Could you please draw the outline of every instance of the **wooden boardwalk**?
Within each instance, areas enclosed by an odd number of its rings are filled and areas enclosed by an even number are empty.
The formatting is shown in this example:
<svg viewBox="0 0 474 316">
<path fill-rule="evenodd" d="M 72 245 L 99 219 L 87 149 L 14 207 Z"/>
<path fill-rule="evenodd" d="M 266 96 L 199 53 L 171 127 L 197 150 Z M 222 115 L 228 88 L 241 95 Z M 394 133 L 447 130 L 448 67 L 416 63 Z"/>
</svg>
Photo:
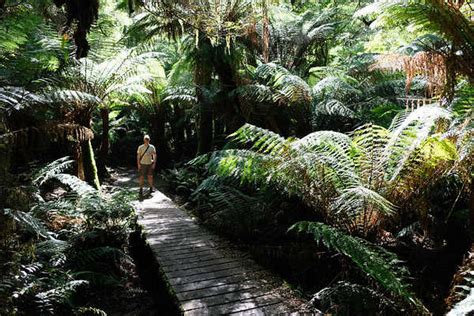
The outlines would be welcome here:
<svg viewBox="0 0 474 316">
<path fill-rule="evenodd" d="M 147 241 L 152 250 L 161 269 L 165 279 L 177 300 L 184 315 L 209 315 L 230 314 L 253 315 L 287 314 L 300 311 L 298 307 L 303 303 L 280 281 L 275 281 L 276 278 L 253 261 L 244 253 L 232 249 L 226 241 L 222 240 L 199 225 L 184 211 L 179 208 L 168 198 L 160 192 L 155 192 L 152 197 L 139 203 L 139 223 L 143 228 Z"/>
</svg>

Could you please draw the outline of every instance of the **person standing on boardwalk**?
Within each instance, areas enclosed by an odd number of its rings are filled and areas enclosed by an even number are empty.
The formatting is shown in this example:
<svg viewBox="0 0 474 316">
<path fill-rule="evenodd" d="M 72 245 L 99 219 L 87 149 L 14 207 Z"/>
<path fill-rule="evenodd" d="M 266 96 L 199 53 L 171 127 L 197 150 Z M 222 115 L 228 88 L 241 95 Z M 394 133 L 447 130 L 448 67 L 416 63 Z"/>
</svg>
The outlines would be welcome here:
<svg viewBox="0 0 474 316">
<path fill-rule="evenodd" d="M 137 154 L 137 165 L 139 173 L 140 196 L 143 194 L 143 187 L 145 174 L 147 177 L 149 188 L 149 192 L 152 193 L 153 191 L 153 172 L 155 168 L 156 160 L 156 150 L 154 146 L 150 143 L 150 139 L 149 135 L 145 135 L 143 139 L 144 143 L 138 147 Z"/>
</svg>

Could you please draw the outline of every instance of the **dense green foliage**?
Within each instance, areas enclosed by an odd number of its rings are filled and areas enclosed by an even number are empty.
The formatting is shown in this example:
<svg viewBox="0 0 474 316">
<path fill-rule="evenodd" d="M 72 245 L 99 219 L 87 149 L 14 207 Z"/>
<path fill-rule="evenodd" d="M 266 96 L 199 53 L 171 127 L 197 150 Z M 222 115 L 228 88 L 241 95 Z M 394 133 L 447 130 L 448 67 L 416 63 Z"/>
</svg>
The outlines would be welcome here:
<svg viewBox="0 0 474 316">
<path fill-rule="evenodd" d="M 76 306 L 81 296 L 90 288 L 105 288 L 121 285 L 121 279 L 126 277 L 121 270 L 122 261 L 131 261 L 124 251 L 130 226 L 134 220 L 134 213 L 125 192 L 115 192 L 107 196 L 99 194 L 95 189 L 70 174 L 62 173 L 70 169 L 72 162 L 67 157 L 53 162 L 30 175 L 27 184 L 7 192 L 7 203 L 15 208 L 5 208 L 0 215 L 2 219 L 2 278 L 0 282 L 0 300 L 2 304 L 2 313 L 11 314 L 50 314 L 102 312 L 93 308 Z M 68 190 L 56 189 L 58 196 L 45 195 L 45 200 L 40 193 L 57 181 Z"/>
<path fill-rule="evenodd" d="M 317 310 L 337 314 L 417 314 L 468 311 L 472 300 L 472 244 L 474 221 L 474 184 L 473 179 L 474 25 L 471 5 L 463 1 L 379 1 L 157 0 L 89 0 L 0 0 L 0 243 L 1 249 L 0 314 L 102 313 L 81 300 L 85 290 L 118 286 L 130 259 L 126 253 L 127 237 L 135 216 L 125 192 L 109 192 L 106 184 L 114 167 L 136 165 L 136 148 L 144 134 L 150 134 L 159 154 L 157 158 L 163 186 L 208 226 L 253 251 L 255 258 L 287 278 Z"/>
</svg>

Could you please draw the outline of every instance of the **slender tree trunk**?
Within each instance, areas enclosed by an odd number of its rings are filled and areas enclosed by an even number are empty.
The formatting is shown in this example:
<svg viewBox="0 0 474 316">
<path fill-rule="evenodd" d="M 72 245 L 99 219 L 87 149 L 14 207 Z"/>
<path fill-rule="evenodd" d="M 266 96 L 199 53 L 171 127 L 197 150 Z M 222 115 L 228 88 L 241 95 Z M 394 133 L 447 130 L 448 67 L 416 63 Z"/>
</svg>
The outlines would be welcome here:
<svg viewBox="0 0 474 316">
<path fill-rule="evenodd" d="M 471 180 L 470 190 L 469 205 L 470 223 L 470 232 L 471 238 L 474 238 L 474 180 Z"/>
<path fill-rule="evenodd" d="M 86 181 L 96 189 L 100 189 L 100 184 L 93 150 L 91 140 L 84 142 L 81 144 L 82 160 L 84 168 L 84 176 Z"/>
<path fill-rule="evenodd" d="M 213 117 L 211 105 L 204 95 L 204 90 L 210 86 L 212 78 L 212 67 L 209 63 L 209 56 L 204 56 L 209 53 L 210 42 L 208 40 L 204 40 L 200 43 L 201 47 L 197 57 L 195 69 L 194 80 L 196 87 L 196 93 L 199 107 L 198 126 L 197 125 L 198 145 L 197 154 L 200 155 L 207 153 L 212 149 L 213 136 L 212 123 Z"/>
<path fill-rule="evenodd" d="M 262 0 L 263 21 L 263 59 L 265 63 L 269 63 L 270 52 L 269 54 L 270 46 L 270 37 L 269 24 L 268 11 L 268 7 L 267 0 Z"/>
<path fill-rule="evenodd" d="M 98 172 L 101 178 L 106 178 L 110 176 L 106 168 L 108 162 L 110 143 L 109 136 L 110 128 L 109 107 L 104 107 L 100 109 L 100 113 L 102 122 L 102 131 L 101 144 L 99 150 L 98 160 L 97 162 Z"/>
</svg>

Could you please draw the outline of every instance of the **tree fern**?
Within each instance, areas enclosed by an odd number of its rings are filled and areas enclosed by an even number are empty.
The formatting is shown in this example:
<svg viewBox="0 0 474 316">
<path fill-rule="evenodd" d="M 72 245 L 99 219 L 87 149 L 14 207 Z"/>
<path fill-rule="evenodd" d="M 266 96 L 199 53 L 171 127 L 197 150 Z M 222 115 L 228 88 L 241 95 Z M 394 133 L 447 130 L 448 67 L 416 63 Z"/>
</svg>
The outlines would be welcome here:
<svg viewBox="0 0 474 316">
<path fill-rule="evenodd" d="M 350 135 L 327 131 L 314 132 L 300 139 L 284 139 L 275 133 L 249 125 L 245 125 L 230 137 L 235 143 L 249 149 L 237 150 L 226 150 L 214 153 L 211 157 L 208 166 L 211 173 L 258 185 L 273 185 L 275 189 L 300 197 L 304 202 L 322 214 L 332 223 L 349 231 L 356 231 L 365 234 L 377 227 L 380 222 L 395 215 L 400 209 L 396 207 L 418 197 L 414 193 L 420 187 L 426 185 L 425 180 L 433 181 L 450 171 L 457 157 L 455 146 L 447 139 L 441 139 L 435 133 L 437 128 L 442 128 L 441 120 L 449 120 L 449 114 L 446 110 L 432 106 L 427 106 L 410 114 L 396 118 L 389 129 L 370 124 L 362 126 Z"/>
</svg>

